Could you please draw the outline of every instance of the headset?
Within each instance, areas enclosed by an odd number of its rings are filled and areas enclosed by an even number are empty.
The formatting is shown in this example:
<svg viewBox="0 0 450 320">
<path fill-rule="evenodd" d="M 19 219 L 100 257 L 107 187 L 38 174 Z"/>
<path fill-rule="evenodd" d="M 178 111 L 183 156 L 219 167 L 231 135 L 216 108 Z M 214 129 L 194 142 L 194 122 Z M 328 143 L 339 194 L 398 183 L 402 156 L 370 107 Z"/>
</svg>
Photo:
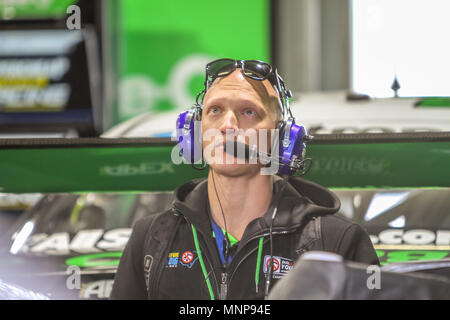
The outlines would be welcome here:
<svg viewBox="0 0 450 320">
<path fill-rule="evenodd" d="M 292 114 L 290 108 L 289 100 L 292 96 L 292 92 L 286 88 L 284 81 L 278 73 L 276 69 L 273 70 L 277 83 L 274 87 L 277 92 L 281 106 L 283 115 L 283 120 L 279 122 L 277 129 L 279 130 L 279 152 L 277 157 L 270 159 L 278 164 L 278 168 L 277 175 L 293 176 L 300 169 L 301 175 L 305 174 L 310 168 L 311 161 L 310 157 L 305 159 L 306 149 L 306 143 L 314 138 L 307 134 L 305 127 L 295 123 L 295 119 Z M 176 123 L 176 137 L 180 154 L 186 163 L 193 164 L 201 163 L 203 159 L 202 148 L 201 120 L 202 116 L 203 100 L 207 90 L 207 80 L 205 80 L 205 86 L 203 90 L 197 94 L 195 104 L 188 110 L 179 114 Z M 199 103 L 200 95 L 202 98 Z"/>
<path fill-rule="evenodd" d="M 277 149 L 277 143 L 279 152 L 268 156 L 278 167 L 277 174 L 284 177 L 280 192 L 275 202 L 270 225 L 270 267 L 265 282 L 264 295 L 267 299 L 273 272 L 273 243 L 272 230 L 273 224 L 281 198 L 283 191 L 287 184 L 288 177 L 294 175 L 299 169 L 302 175 L 309 170 L 311 162 L 310 158 L 304 158 L 306 153 L 306 143 L 313 138 L 307 134 L 305 127 L 295 123 L 295 119 L 292 114 L 290 108 L 289 100 L 292 96 L 292 92 L 287 89 L 283 80 L 276 70 L 271 67 L 269 72 L 272 76 L 271 84 L 277 92 L 283 116 L 277 127 L 279 131 L 279 140 L 272 144 L 272 148 Z M 206 67 L 207 71 L 203 90 L 197 94 L 194 105 L 188 110 L 179 114 L 176 123 L 176 137 L 180 154 L 186 163 L 191 163 L 195 169 L 194 163 L 203 162 L 201 125 L 203 102 L 204 96 L 208 88 L 208 64 Z M 224 212 L 216 189 L 216 194 L 222 213 L 225 229 L 223 252 L 226 261 L 228 260 L 229 249 L 228 232 Z M 258 151 L 254 152 L 254 148 L 245 144 L 247 156 L 252 152 L 259 157 L 263 157 L 267 159 L 268 154 Z M 240 61 L 242 71 L 244 74 L 244 61 Z M 214 178 L 214 171 L 212 175 L 214 188 L 216 188 Z M 256 291 L 258 294 L 258 286 L 255 279 Z M 208 278 L 205 274 L 205 281 L 209 282 Z M 227 262 L 223 265 L 226 269 Z M 276 82 L 272 81 L 275 76 Z M 198 100 L 202 96 L 201 102 Z M 245 74 L 248 77 L 253 77 Z M 195 230 L 194 226 L 191 227 Z"/>
</svg>

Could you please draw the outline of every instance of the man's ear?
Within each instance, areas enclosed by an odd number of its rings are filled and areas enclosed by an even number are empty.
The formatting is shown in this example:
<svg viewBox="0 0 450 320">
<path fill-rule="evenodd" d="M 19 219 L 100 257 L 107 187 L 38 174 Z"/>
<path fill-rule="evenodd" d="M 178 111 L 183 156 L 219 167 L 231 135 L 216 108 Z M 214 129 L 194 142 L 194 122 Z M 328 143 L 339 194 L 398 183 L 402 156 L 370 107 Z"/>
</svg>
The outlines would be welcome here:
<svg viewBox="0 0 450 320">
<path fill-rule="evenodd" d="M 281 131 L 282 130 L 284 125 L 284 121 L 280 120 L 276 120 L 275 129 L 277 129 Z"/>
</svg>

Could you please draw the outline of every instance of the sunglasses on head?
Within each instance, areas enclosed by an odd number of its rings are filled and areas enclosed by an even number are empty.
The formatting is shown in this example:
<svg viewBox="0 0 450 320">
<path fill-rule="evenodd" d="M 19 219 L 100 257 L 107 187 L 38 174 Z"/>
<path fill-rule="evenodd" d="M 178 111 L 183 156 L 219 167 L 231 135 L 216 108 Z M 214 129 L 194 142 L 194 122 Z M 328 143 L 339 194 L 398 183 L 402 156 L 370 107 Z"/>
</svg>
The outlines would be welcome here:
<svg viewBox="0 0 450 320">
<path fill-rule="evenodd" d="M 208 88 L 214 80 L 220 77 L 224 77 L 232 73 L 238 68 L 242 69 L 242 73 L 249 78 L 256 80 L 262 81 L 267 79 L 273 84 L 271 85 L 276 85 L 276 80 L 275 76 L 274 71 L 271 65 L 262 61 L 256 60 L 240 60 L 228 59 L 219 59 L 211 62 L 206 65 L 206 84 Z"/>
<path fill-rule="evenodd" d="M 240 68 L 245 76 L 254 80 L 260 80 L 258 81 L 268 80 L 277 91 L 279 95 L 282 105 L 283 115 L 286 109 L 290 112 L 289 104 L 288 100 L 292 95 L 291 91 L 287 89 L 283 80 L 279 75 L 276 69 L 267 63 L 259 60 L 238 60 L 226 58 L 222 58 L 211 62 L 206 65 L 206 71 L 205 88 L 204 92 L 206 92 L 215 79 L 229 75 L 238 68 Z"/>
</svg>

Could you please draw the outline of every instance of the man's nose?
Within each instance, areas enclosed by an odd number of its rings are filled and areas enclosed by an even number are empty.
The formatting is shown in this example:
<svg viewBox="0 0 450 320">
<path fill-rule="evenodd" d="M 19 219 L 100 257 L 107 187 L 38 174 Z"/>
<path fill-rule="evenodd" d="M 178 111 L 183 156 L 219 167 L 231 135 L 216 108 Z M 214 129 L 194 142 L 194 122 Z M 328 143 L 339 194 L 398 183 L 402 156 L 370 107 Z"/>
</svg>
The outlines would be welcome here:
<svg viewBox="0 0 450 320">
<path fill-rule="evenodd" d="M 238 120 L 234 112 L 230 110 L 228 111 L 227 111 L 223 118 L 223 121 L 220 127 L 221 132 L 226 135 L 226 131 L 229 130 L 237 131 L 239 129 L 238 124 L 239 126 Z"/>
</svg>

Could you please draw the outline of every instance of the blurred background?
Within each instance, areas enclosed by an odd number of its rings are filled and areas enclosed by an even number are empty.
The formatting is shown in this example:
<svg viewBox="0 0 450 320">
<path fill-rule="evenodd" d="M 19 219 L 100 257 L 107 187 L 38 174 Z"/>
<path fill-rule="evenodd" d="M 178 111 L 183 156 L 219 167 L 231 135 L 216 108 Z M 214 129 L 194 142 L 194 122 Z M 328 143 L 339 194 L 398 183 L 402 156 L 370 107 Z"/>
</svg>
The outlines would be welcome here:
<svg viewBox="0 0 450 320">
<path fill-rule="evenodd" d="M 176 115 L 192 106 L 198 92 L 203 89 L 205 63 L 218 58 L 253 59 L 264 60 L 276 66 L 294 95 L 290 105 L 297 123 L 304 125 L 310 134 L 355 133 L 450 132 L 450 43 L 447 38 L 450 33 L 450 2 L 446 0 L 245 0 L 212 1 L 98 0 L 0 0 L 0 139 L 102 137 L 107 138 L 170 137 L 175 128 Z M 108 151 L 99 150 L 97 155 L 89 150 L 68 153 L 58 168 L 45 166 L 45 159 L 60 157 L 60 153 L 42 153 L 38 150 L 8 150 L 8 144 L 0 155 L 0 209 L 0 278 L 55 298 L 108 298 L 121 252 L 136 220 L 164 209 L 171 202 L 171 192 L 129 192 L 138 180 L 152 181 L 153 191 L 168 180 L 178 182 L 183 176 L 156 151 L 153 158 L 130 159 L 128 154 L 107 158 Z M 328 158 L 317 161 L 314 169 L 331 179 L 333 186 L 342 186 L 341 182 L 390 177 L 396 180 L 394 154 L 410 173 L 402 175 L 412 184 L 396 188 L 353 183 L 351 188 L 333 189 L 342 201 L 340 214 L 361 224 L 369 233 L 383 265 L 396 262 L 450 258 L 450 222 L 448 212 L 450 193 L 448 183 L 420 185 L 413 180 L 422 168 L 408 165 L 408 160 L 415 160 L 416 151 L 399 154 L 382 144 L 376 156 L 360 147 L 349 151 L 354 157 L 336 157 L 342 146 L 327 150 Z M 67 266 L 81 267 L 82 285 L 76 291 L 66 287 Z M 446 162 L 449 154 L 447 141 L 420 154 Z M 95 193 L 95 182 L 102 179 L 114 190 L 124 188 L 127 192 Z M 429 169 L 435 173 L 431 180 L 448 176 L 448 165 Z M 45 189 L 46 181 L 72 192 L 56 191 L 37 193 Z M 89 162 L 101 153 L 109 162 Z M 384 160 L 383 150 L 391 155 Z"/>
<path fill-rule="evenodd" d="M 145 119 L 148 124 L 147 136 L 169 136 L 176 114 L 192 105 L 196 94 L 202 89 L 205 63 L 223 57 L 264 60 L 276 65 L 294 94 L 293 110 L 298 122 L 314 132 L 384 132 L 448 130 L 450 119 L 448 110 L 450 90 L 448 82 L 450 46 L 446 36 L 450 30 L 450 21 L 444 17 L 450 6 L 447 0 L 354 1 L 350 0 L 250 0 L 245 2 L 230 0 L 226 4 L 200 0 L 194 2 L 141 0 L 1 0 L 0 6 L 0 137 L 57 136 L 98 136 L 115 126 L 142 114 L 153 114 Z"/>
</svg>

